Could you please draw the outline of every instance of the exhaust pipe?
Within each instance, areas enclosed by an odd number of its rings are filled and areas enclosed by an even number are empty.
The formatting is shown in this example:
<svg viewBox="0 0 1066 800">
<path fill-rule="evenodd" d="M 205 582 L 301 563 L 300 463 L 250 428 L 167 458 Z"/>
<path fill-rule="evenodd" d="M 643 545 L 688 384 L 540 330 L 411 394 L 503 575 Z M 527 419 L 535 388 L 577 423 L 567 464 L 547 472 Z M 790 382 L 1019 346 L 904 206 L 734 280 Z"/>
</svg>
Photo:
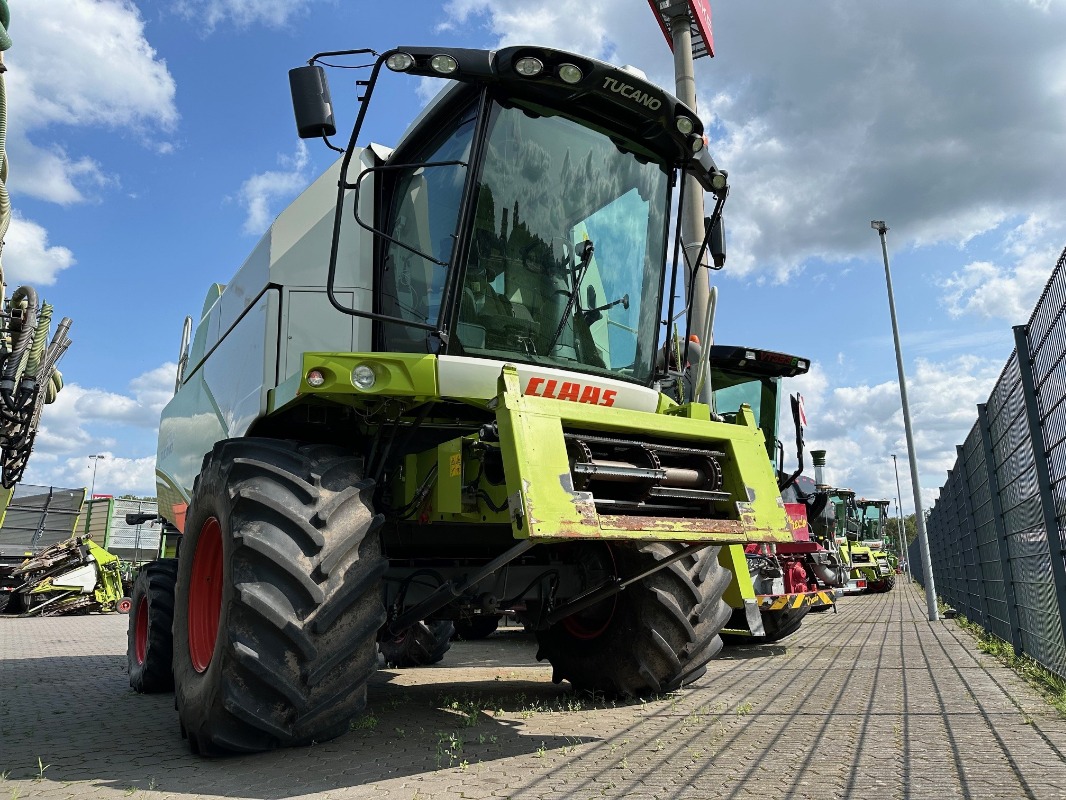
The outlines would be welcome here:
<svg viewBox="0 0 1066 800">
<path fill-rule="evenodd" d="M 811 453 L 814 468 L 816 489 L 820 490 L 829 488 L 825 478 L 826 454 L 826 450 L 812 450 Z"/>
</svg>

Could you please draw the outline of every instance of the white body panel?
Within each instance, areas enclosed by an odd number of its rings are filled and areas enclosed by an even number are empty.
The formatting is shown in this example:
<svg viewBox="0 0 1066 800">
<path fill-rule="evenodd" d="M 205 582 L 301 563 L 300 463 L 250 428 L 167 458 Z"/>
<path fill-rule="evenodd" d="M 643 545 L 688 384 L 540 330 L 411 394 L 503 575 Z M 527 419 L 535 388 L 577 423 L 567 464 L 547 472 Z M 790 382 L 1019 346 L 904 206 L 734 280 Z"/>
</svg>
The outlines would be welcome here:
<svg viewBox="0 0 1066 800">
<path fill-rule="evenodd" d="M 577 384 L 578 390 L 577 403 L 588 386 L 599 390 L 596 404 L 652 413 L 657 409 L 660 395 L 656 390 L 623 381 L 539 365 L 515 364 L 524 393 L 561 399 L 559 395 L 564 389 L 564 384 Z M 498 393 L 497 383 L 503 366 L 508 362 L 486 359 L 440 355 L 438 359 L 438 382 L 441 394 L 445 396 L 465 398 L 491 398 Z"/>
<path fill-rule="evenodd" d="M 300 369 L 300 354 L 307 351 L 366 351 L 372 349 L 370 321 L 343 313 L 332 306 L 325 291 L 340 171 L 339 159 L 280 214 L 226 287 L 212 286 L 193 339 L 182 386 L 163 412 L 160 425 L 157 473 L 160 513 L 173 521 L 180 521 L 204 456 L 217 440 L 245 435 L 267 409 L 270 391 Z M 341 228 L 335 285 L 338 301 L 369 311 L 372 307 L 372 235 L 351 221 Z M 374 179 L 372 174 L 363 179 L 359 215 L 370 224 L 374 223 Z M 378 155 L 366 148 L 356 151 L 349 177 L 379 163 Z M 353 216 L 354 192 L 347 192 L 344 214 Z"/>
</svg>

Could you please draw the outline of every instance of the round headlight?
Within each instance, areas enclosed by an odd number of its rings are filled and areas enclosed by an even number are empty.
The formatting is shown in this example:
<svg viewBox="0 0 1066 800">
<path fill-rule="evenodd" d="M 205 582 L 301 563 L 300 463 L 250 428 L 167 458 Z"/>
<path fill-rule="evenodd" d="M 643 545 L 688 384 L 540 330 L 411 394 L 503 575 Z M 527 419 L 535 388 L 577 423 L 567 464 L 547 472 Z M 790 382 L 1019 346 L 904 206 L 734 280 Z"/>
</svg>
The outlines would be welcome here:
<svg viewBox="0 0 1066 800">
<path fill-rule="evenodd" d="M 727 174 L 720 172 L 714 172 L 711 177 L 711 185 L 716 190 L 720 190 L 726 187 L 727 181 Z"/>
<path fill-rule="evenodd" d="M 574 65 L 569 63 L 560 65 L 558 72 L 560 79 L 569 84 L 575 84 L 581 81 L 583 77 L 581 69 Z"/>
<path fill-rule="evenodd" d="M 683 116 L 678 116 L 675 122 L 677 130 L 684 135 L 688 135 L 692 133 L 694 129 L 694 123 L 690 118 Z"/>
<path fill-rule="evenodd" d="M 321 387 L 326 381 L 325 375 L 319 369 L 312 369 L 307 374 L 305 379 L 308 385 L 314 388 Z"/>
<path fill-rule="evenodd" d="M 518 60 L 515 64 L 515 71 L 521 75 L 527 77 L 532 77 L 540 74 L 543 70 L 544 66 L 542 61 L 533 57 L 525 57 Z"/>
<path fill-rule="evenodd" d="M 431 57 L 430 61 L 430 65 L 432 69 L 441 74 L 451 74 L 457 71 L 458 64 L 455 58 L 449 55 L 443 54 L 439 54 Z"/>
<path fill-rule="evenodd" d="M 402 72 L 408 70 L 414 63 L 414 58 L 409 54 L 405 52 L 398 52 L 392 54 L 387 58 L 385 63 L 388 68 L 393 71 Z"/>
<path fill-rule="evenodd" d="M 352 372 L 352 381 L 354 386 L 362 390 L 369 390 L 376 384 L 376 376 L 373 370 L 370 366 L 364 364 L 355 367 Z"/>
<path fill-rule="evenodd" d="M 695 135 L 690 136 L 690 145 L 693 153 L 698 153 L 706 147 L 702 136 Z"/>
</svg>

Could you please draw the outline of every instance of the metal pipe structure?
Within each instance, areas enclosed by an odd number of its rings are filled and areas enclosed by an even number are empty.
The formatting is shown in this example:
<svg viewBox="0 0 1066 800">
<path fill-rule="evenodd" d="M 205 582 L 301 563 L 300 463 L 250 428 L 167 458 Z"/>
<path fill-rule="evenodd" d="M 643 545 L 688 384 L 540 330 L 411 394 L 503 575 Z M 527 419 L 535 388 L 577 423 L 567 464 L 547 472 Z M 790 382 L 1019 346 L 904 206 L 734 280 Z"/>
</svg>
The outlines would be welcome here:
<svg viewBox="0 0 1066 800">
<path fill-rule="evenodd" d="M 694 323 L 694 329 L 699 330 L 707 316 L 709 299 L 709 270 L 701 267 L 696 263 L 705 234 L 704 227 L 704 202 L 703 191 L 698 182 L 690 179 L 685 182 L 685 194 L 682 205 L 682 236 L 685 243 L 685 263 L 690 266 L 692 272 L 686 271 L 685 291 L 691 293 L 693 300 L 689 313 Z M 675 96 L 696 112 L 697 108 L 690 18 L 686 8 L 683 13 L 678 13 L 671 17 L 670 31 L 672 36 L 675 74 Z M 703 385 L 699 401 L 709 404 L 711 388 L 709 380 Z M 691 287 L 691 281 L 695 281 L 695 287 Z"/>
<path fill-rule="evenodd" d="M 921 501 L 919 477 L 907 394 L 903 360 L 899 336 L 887 247 L 886 233 L 889 229 L 884 221 L 873 220 L 870 226 L 879 233 L 883 255 L 889 304 L 899 381 L 903 416 L 910 468 L 916 525 L 923 565 L 924 586 L 929 621 L 935 621 L 939 619 L 929 547 Z"/>
<path fill-rule="evenodd" d="M 903 514 L 901 499 L 901 495 L 898 472 L 897 458 L 896 454 L 892 454 L 897 492 L 896 505 L 897 503 L 898 524 L 897 531 L 899 540 L 900 554 L 905 565 L 904 570 L 909 582 L 911 579 L 911 567 L 908 552 L 905 548 L 905 539 L 904 535 L 905 525 Z"/>
</svg>

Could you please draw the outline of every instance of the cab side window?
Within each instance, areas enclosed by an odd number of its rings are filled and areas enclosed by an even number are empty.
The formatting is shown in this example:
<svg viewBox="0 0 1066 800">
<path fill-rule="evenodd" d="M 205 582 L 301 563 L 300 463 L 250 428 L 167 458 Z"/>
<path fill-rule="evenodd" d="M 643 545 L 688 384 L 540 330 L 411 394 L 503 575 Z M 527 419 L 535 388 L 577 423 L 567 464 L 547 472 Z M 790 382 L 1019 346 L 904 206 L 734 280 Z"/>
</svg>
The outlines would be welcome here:
<svg viewBox="0 0 1066 800">
<path fill-rule="evenodd" d="M 475 117 L 473 107 L 457 118 L 411 157 L 400 156 L 412 165 L 396 176 L 388 223 L 387 233 L 399 242 L 388 242 L 385 250 L 381 280 L 381 310 L 384 314 L 420 323 L 435 324 L 438 318 L 447 268 L 426 257 L 445 263 L 451 256 L 467 169 L 461 165 L 419 166 L 431 162 L 462 161 L 468 164 Z M 385 324 L 385 349 L 402 352 L 427 352 L 426 330 L 397 324 Z"/>
</svg>

